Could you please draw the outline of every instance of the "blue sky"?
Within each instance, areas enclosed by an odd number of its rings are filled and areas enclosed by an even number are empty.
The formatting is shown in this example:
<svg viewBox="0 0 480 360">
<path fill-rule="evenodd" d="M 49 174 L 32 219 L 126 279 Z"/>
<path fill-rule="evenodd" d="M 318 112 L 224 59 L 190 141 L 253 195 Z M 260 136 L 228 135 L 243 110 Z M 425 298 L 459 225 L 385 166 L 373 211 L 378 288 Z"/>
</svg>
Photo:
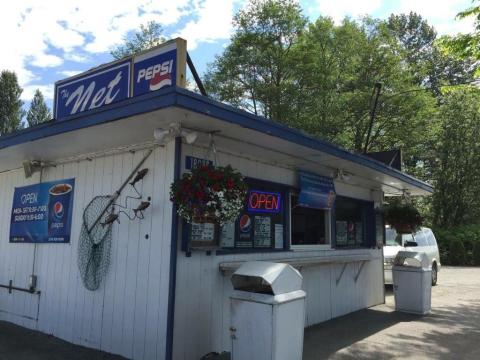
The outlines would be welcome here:
<svg viewBox="0 0 480 360">
<path fill-rule="evenodd" d="M 216 55 L 221 54 L 232 32 L 231 18 L 233 14 L 245 5 L 244 0 L 131 0 L 127 1 L 113 0 L 56 0 L 16 0 L 2 3 L 0 18 L 1 47 L 0 70 L 6 69 L 15 71 L 24 90 L 22 97 L 27 105 L 37 87 L 43 92 L 50 107 L 53 95 L 54 82 L 112 60 L 109 52 L 125 35 L 151 20 L 162 23 L 166 38 L 181 36 L 187 40 L 190 54 L 199 72 L 203 73 Z M 473 27 L 472 20 L 455 21 L 455 14 L 472 5 L 471 0 L 299 0 L 305 15 L 314 20 L 321 15 L 331 16 L 337 23 L 346 15 L 356 18 L 366 14 L 385 19 L 392 13 L 406 13 L 414 11 L 420 14 L 442 34 L 453 34 L 471 31 Z"/>
</svg>

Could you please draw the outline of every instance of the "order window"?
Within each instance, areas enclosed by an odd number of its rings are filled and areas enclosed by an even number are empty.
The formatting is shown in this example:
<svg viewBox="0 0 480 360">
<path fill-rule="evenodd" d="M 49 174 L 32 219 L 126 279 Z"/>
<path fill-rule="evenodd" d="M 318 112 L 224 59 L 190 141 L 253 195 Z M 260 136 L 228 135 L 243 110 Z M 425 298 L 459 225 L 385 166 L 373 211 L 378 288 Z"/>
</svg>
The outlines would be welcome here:
<svg viewBox="0 0 480 360">
<path fill-rule="evenodd" d="M 248 189 L 245 206 L 237 220 L 221 227 L 219 237 L 220 247 L 226 249 L 266 249 L 283 250 L 285 246 L 286 231 L 285 222 L 286 217 L 285 212 L 285 193 L 285 188 L 268 182 L 252 179 L 246 179 Z"/>
<path fill-rule="evenodd" d="M 329 238 L 329 220 L 330 218 L 328 210 L 318 209 L 303 207 L 298 205 L 298 195 L 292 195 L 291 200 L 291 245 L 327 245 L 330 243 Z"/>
<path fill-rule="evenodd" d="M 365 233 L 366 216 L 365 209 L 362 202 L 358 200 L 344 197 L 337 196 L 335 204 L 335 213 L 336 247 L 354 246 L 360 246 L 364 245 L 366 236 Z"/>
</svg>

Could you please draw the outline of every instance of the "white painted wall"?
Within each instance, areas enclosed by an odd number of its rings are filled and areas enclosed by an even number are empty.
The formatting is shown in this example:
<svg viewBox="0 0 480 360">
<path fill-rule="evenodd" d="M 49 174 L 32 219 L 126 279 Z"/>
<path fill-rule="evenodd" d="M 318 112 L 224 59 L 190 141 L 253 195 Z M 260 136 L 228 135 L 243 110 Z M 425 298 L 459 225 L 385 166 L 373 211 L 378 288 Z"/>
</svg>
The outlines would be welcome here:
<svg viewBox="0 0 480 360">
<path fill-rule="evenodd" d="M 301 271 L 304 278 L 303 287 L 307 293 L 306 326 L 312 325 L 364 308 L 383 303 L 383 266 L 381 258 L 381 250 L 371 249 L 357 249 L 353 250 L 328 250 L 246 254 L 216 255 L 207 256 L 205 252 L 193 252 L 191 257 L 186 257 L 182 251 L 178 250 L 174 339 L 174 360 L 187 360 L 198 359 L 203 355 L 211 351 L 231 351 L 231 340 L 229 335 L 230 319 L 230 303 L 229 296 L 232 290 L 229 276 L 223 276 L 219 270 L 219 264 L 223 262 L 257 260 L 272 260 L 286 258 L 316 256 L 329 256 L 370 253 L 381 259 L 367 262 L 361 272 L 357 282 L 353 281 L 361 263 L 349 263 L 338 285 L 336 281 L 342 270 L 344 264 L 328 264 L 305 268 Z M 237 169 L 245 176 L 296 186 L 297 176 L 295 171 L 228 154 L 219 153 L 218 157 L 219 165 L 224 166 L 228 164 Z M 336 183 L 337 194 L 368 200 L 373 200 L 371 191 L 342 183 Z M 206 151 L 190 145 L 184 145 L 182 151 L 182 163 L 187 155 L 205 158 Z"/>
<path fill-rule="evenodd" d="M 64 164 L 44 171 L 43 180 L 47 181 L 68 178 L 75 178 L 74 204 L 70 244 L 40 244 L 36 246 L 36 257 L 35 272 L 38 276 L 38 288 L 41 292 L 41 296 L 15 291 L 10 295 L 7 289 L 0 288 L 0 320 L 5 320 L 50 334 L 74 343 L 137 359 L 163 359 L 165 353 L 167 308 L 168 298 L 172 209 L 168 193 L 174 170 L 174 141 L 166 147 L 157 148 L 143 166 L 150 169 L 141 186 L 142 195 L 152 197 L 152 205 L 146 210 L 144 220 L 127 221 L 124 217 L 120 223 L 113 226 L 111 265 L 107 276 L 99 289 L 93 292 L 86 290 L 82 285 L 77 266 L 77 249 L 83 209 L 94 196 L 113 193 L 131 172 L 144 155 L 144 151 L 114 155 Z M 39 182 L 38 173 L 28 180 L 24 178 L 23 169 L 0 173 L 0 279 L 0 284 L 7 284 L 10 279 L 17 287 L 27 287 L 28 277 L 32 271 L 34 244 L 12 244 L 8 242 L 10 218 L 14 187 Z M 131 190 L 127 189 L 122 195 L 127 195 Z"/>
</svg>

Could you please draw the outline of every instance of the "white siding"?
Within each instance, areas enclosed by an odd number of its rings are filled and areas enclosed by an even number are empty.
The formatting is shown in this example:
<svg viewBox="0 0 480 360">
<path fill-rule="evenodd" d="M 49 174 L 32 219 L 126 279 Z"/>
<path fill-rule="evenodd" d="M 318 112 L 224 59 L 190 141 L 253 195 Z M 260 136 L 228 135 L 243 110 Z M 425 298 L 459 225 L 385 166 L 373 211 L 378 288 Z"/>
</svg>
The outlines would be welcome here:
<svg viewBox="0 0 480 360">
<path fill-rule="evenodd" d="M 381 250 L 369 249 L 358 249 L 354 250 L 339 250 L 299 251 L 284 253 L 270 253 L 215 255 L 207 256 L 205 252 L 192 252 L 192 257 L 186 257 L 182 251 L 178 250 L 174 339 L 174 360 L 197 359 L 211 351 L 231 351 L 231 341 L 229 334 L 230 320 L 230 303 L 229 296 L 232 290 L 229 276 L 223 276 L 219 271 L 219 263 L 246 260 L 271 260 L 289 257 L 328 256 L 369 253 L 381 258 Z M 337 286 L 336 281 L 342 269 L 343 264 L 328 264 L 305 268 L 301 271 L 304 278 L 303 285 L 307 293 L 306 326 L 311 325 L 367 307 L 375 305 L 383 302 L 383 265 L 381 259 L 366 262 L 356 283 L 354 279 L 360 267 L 360 263 L 348 263 Z M 220 153 L 218 157 L 220 165 L 231 165 L 247 176 L 290 185 L 296 185 L 296 173 L 291 170 L 234 156 Z M 336 183 L 337 192 L 342 195 L 372 200 L 371 191 L 346 184 Z M 206 150 L 191 146 L 184 146 L 182 150 L 182 161 L 188 156 L 205 157 Z"/>
<path fill-rule="evenodd" d="M 15 291 L 9 294 L 7 289 L 0 288 L 0 319 L 12 322 L 56 336 L 71 342 L 137 359 L 160 359 L 164 357 L 166 342 L 166 327 L 169 280 L 171 230 L 171 204 L 168 193 L 174 170 L 174 145 L 172 141 L 166 148 L 157 148 L 143 166 L 151 170 L 139 185 L 145 198 L 151 196 L 152 204 L 145 212 L 145 219 L 132 221 L 120 217 L 121 223 L 113 225 L 113 230 L 110 269 L 100 288 L 92 292 L 85 289 L 82 285 L 77 266 L 77 249 L 83 209 L 94 196 L 113 193 L 131 172 L 144 155 L 145 151 L 113 155 L 61 165 L 44 171 L 43 181 L 75 177 L 74 203 L 70 244 L 40 244 L 36 246 L 36 257 L 35 272 L 38 276 L 38 288 L 41 292 L 41 296 Z M 24 179 L 23 169 L 0 174 L 0 236 L 0 284 L 7 284 L 11 279 L 16 287 L 27 287 L 28 276 L 32 273 L 34 244 L 12 244 L 8 243 L 10 217 L 14 187 L 39 182 L 39 175 L 35 174 L 31 179 Z M 122 196 L 128 195 L 131 190 L 127 187 Z"/>
</svg>

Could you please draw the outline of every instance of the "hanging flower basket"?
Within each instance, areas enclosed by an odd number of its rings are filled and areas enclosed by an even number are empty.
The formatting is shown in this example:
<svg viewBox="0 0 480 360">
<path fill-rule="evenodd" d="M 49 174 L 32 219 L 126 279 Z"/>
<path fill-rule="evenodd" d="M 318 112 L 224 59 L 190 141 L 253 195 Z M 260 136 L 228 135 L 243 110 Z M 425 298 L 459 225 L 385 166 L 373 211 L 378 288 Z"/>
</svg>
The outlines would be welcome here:
<svg viewBox="0 0 480 360">
<path fill-rule="evenodd" d="M 409 202 L 399 201 L 393 201 L 390 203 L 384 204 L 381 209 L 385 222 L 390 225 L 395 229 L 397 233 L 403 234 L 408 233 L 414 233 L 421 227 L 423 220 L 419 212 L 413 204 Z"/>
<path fill-rule="evenodd" d="M 190 223 L 212 223 L 220 225 L 233 221 L 236 219 L 244 207 L 247 189 L 242 175 L 230 166 L 222 167 L 214 167 L 210 165 L 205 165 L 193 169 L 190 173 L 185 173 L 182 178 L 172 183 L 170 193 L 170 199 L 177 207 L 177 211 L 178 215 Z"/>
</svg>

